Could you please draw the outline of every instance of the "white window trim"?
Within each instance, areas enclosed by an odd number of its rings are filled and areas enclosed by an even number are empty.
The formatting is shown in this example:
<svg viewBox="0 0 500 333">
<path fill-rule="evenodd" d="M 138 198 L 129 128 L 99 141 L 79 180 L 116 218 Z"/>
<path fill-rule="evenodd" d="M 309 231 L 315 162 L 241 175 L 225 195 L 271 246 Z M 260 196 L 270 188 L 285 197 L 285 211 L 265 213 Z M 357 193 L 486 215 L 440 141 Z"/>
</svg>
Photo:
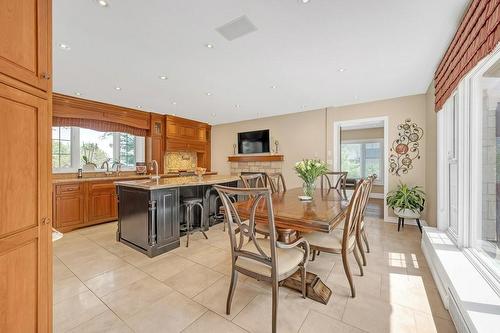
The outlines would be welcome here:
<svg viewBox="0 0 500 333">
<path fill-rule="evenodd" d="M 482 143 L 482 97 L 480 82 L 482 74 L 493 64 L 500 59 L 500 45 L 498 45 L 493 53 L 483 60 L 461 80 L 457 88 L 458 100 L 458 152 L 458 206 L 458 220 L 456 233 L 449 229 L 448 223 L 449 219 L 448 212 L 449 202 L 448 185 L 448 158 L 449 144 L 448 140 L 450 127 L 449 111 L 451 96 L 437 116 L 438 134 L 438 229 L 446 232 L 448 236 L 471 262 L 496 293 L 500 296 L 500 277 L 482 257 L 481 252 L 474 248 L 474 243 L 477 238 L 477 225 L 482 222 L 482 196 L 477 194 L 482 192 L 482 165 L 476 161 L 482 161 L 483 148 Z"/>
<path fill-rule="evenodd" d="M 384 138 L 379 138 L 377 139 L 362 139 L 342 140 L 341 144 L 361 144 L 380 143 L 381 147 L 379 166 L 380 173 L 373 184 L 377 185 L 384 185 L 384 166 L 385 168 L 384 161 Z M 365 163 L 361 163 L 361 175 L 365 174 L 364 173 L 366 168 Z M 361 154 L 360 160 L 365 160 L 365 149 L 362 149 Z M 340 168 L 342 168 L 341 161 L 340 162 Z"/>
<path fill-rule="evenodd" d="M 76 127 L 71 127 L 71 168 L 53 168 L 52 171 L 54 173 L 70 173 L 77 172 L 79 168 L 74 166 L 79 166 L 80 162 L 80 128 Z M 136 161 L 145 161 L 145 137 L 136 137 L 136 151 L 135 153 Z M 119 145 L 119 136 L 120 133 L 113 133 L 113 156 L 119 156 L 120 152 Z M 135 166 L 131 167 L 122 166 L 121 171 L 135 171 Z M 98 167 L 91 172 L 104 172 L 107 170 Z M 111 166 L 112 161 L 110 163 L 110 170 Z"/>
</svg>

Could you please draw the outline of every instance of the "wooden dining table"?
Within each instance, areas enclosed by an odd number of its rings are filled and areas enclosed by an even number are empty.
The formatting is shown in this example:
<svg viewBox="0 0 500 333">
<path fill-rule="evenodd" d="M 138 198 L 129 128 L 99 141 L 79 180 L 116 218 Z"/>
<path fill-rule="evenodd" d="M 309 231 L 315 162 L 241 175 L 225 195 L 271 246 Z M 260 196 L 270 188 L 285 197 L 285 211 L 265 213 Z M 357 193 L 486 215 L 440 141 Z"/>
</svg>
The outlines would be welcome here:
<svg viewBox="0 0 500 333">
<path fill-rule="evenodd" d="M 288 240 L 289 236 L 288 233 L 297 231 L 303 233 L 316 231 L 328 233 L 342 222 L 345 216 L 348 204 L 339 191 L 334 189 L 317 189 L 311 201 L 303 201 L 298 198 L 303 194 L 302 188 L 294 188 L 283 192 L 279 192 L 272 194 L 271 198 L 276 227 L 278 231 L 279 237 L 282 241 Z M 247 219 L 249 215 L 254 200 L 246 200 L 235 203 L 235 207 L 242 219 Z M 256 223 L 268 223 L 268 215 L 266 202 L 261 200 L 256 210 L 255 219 Z"/>
</svg>

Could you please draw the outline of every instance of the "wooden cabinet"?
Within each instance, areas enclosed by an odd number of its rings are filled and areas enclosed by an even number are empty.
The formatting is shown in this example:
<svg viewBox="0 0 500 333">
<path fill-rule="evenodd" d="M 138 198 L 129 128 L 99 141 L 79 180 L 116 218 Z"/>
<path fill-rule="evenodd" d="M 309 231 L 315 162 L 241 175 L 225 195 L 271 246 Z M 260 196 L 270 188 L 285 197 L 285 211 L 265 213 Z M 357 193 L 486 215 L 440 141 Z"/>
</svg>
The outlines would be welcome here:
<svg viewBox="0 0 500 333">
<path fill-rule="evenodd" d="M 51 305 L 52 289 L 51 273 L 52 255 L 50 206 L 50 135 L 51 131 L 50 112 L 50 101 L 4 84 L 0 76 L 0 143 L 0 202 L 0 292 L 0 332 L 51 332 L 52 303 Z M 2 26 L 5 7 L 14 6 L 16 1 L 1 1 L 0 22 Z M 0 51 L 5 44 L 6 29 L 2 27 Z M 21 159 L 14 168 L 12 163 Z M 0 71 L 4 72 L 4 67 L 0 67 Z M 15 139 L 22 135 L 22 140 Z"/>
<path fill-rule="evenodd" d="M 118 218 L 117 209 L 117 199 L 115 185 L 112 183 L 107 182 L 105 183 L 89 183 L 88 186 L 87 223 L 91 224 L 108 221 L 115 220 Z"/>
<path fill-rule="evenodd" d="M 45 91 L 50 90 L 51 62 L 50 64 L 51 56 L 51 18 L 50 14 L 51 6 L 51 1 L 47 0 L 0 0 L 0 73 Z"/>
<path fill-rule="evenodd" d="M 151 160 L 157 160 L 159 168 L 159 173 L 164 173 L 164 166 L 165 144 L 165 116 L 153 113 L 151 113 L 151 131 L 150 129 L 151 137 Z"/>
<path fill-rule="evenodd" d="M 58 196 L 56 196 L 54 200 L 55 204 L 54 217 L 54 225 L 56 228 L 61 230 L 66 227 L 73 226 L 83 225 L 84 221 L 84 198 L 83 194 L 75 193 L 71 193 L 69 194 L 65 194 Z"/>
</svg>

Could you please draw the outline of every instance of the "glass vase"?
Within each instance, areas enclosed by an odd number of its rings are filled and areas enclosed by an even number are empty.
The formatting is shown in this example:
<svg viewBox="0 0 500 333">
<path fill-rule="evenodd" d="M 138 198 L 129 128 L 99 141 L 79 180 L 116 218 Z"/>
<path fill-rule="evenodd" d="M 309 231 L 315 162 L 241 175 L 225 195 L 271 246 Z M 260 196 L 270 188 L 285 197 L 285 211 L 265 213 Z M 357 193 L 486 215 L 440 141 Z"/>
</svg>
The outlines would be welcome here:
<svg viewBox="0 0 500 333">
<path fill-rule="evenodd" d="M 312 198 L 313 198 L 316 188 L 316 186 L 315 182 L 304 182 L 303 185 L 303 189 L 304 195 L 309 197 Z"/>
</svg>

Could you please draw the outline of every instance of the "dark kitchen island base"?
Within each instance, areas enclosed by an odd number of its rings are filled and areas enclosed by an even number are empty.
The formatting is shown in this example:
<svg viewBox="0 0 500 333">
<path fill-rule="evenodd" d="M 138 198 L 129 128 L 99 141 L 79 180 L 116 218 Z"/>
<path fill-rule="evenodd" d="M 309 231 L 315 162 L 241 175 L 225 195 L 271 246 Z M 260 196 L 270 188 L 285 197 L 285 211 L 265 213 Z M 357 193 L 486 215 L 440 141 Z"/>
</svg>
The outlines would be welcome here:
<svg viewBox="0 0 500 333">
<path fill-rule="evenodd" d="M 180 225 L 185 223 L 183 210 L 181 208 L 182 199 L 186 197 L 203 198 L 204 213 L 202 217 L 199 211 L 195 213 L 195 220 L 200 228 L 207 229 L 209 215 L 215 212 L 216 208 L 213 204 L 214 191 L 211 185 L 218 184 L 229 186 L 237 186 L 237 176 L 205 176 L 201 180 L 196 177 L 182 177 L 178 179 L 163 179 L 156 181 L 128 181 L 116 182 L 119 206 L 118 228 L 116 236 L 117 240 L 151 257 L 167 252 L 180 246 Z M 205 221 L 200 227 L 199 223 L 200 219 Z"/>
</svg>

